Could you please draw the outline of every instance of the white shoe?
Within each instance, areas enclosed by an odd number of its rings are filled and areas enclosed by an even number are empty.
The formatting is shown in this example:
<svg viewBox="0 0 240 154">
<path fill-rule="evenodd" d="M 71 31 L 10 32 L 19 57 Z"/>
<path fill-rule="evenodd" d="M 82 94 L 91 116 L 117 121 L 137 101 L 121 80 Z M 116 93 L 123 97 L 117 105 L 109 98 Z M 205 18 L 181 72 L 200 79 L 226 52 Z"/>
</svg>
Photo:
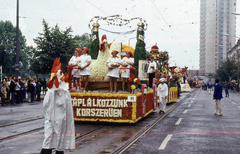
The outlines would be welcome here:
<svg viewBox="0 0 240 154">
<path fill-rule="evenodd" d="M 222 116 L 224 114 L 220 113 L 222 114 L 218 114 L 218 116 Z"/>
<path fill-rule="evenodd" d="M 212 114 L 217 115 L 219 115 L 215 112 Z"/>
</svg>

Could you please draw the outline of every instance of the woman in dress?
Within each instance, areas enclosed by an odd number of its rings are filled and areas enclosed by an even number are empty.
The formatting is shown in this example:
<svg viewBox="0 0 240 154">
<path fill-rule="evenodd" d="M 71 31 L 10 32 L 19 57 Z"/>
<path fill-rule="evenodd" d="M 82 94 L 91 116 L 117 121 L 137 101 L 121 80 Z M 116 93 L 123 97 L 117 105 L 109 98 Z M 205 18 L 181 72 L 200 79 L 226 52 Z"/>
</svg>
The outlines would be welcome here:
<svg viewBox="0 0 240 154">
<path fill-rule="evenodd" d="M 107 61 L 108 72 L 107 76 L 110 77 L 110 92 L 112 92 L 113 90 L 113 85 L 114 83 L 114 92 L 118 91 L 117 90 L 117 80 L 119 77 L 119 67 L 121 63 L 121 60 L 118 56 L 117 58 L 118 51 L 114 50 L 112 52 L 112 57 L 110 57 Z"/>
<path fill-rule="evenodd" d="M 126 53 L 126 57 L 123 58 L 121 62 L 121 65 L 126 68 L 130 68 L 134 63 L 134 58 L 132 57 L 133 55 L 131 51 L 127 51 Z M 125 85 L 126 81 L 130 76 L 130 69 L 123 69 L 122 75 L 121 76 L 123 79 L 122 86 L 122 90 L 125 91 Z"/>
<path fill-rule="evenodd" d="M 151 61 L 149 62 L 148 71 L 147 71 L 149 78 L 149 87 L 152 88 L 153 77 L 154 78 L 155 77 L 156 67 L 157 66 L 155 61 L 154 60 L 153 56 L 152 58 L 151 56 Z"/>
<path fill-rule="evenodd" d="M 68 65 L 74 67 L 74 69 L 72 69 L 72 73 L 71 71 L 73 78 L 73 85 L 72 89 L 75 90 L 75 86 L 78 92 L 79 88 L 79 83 L 80 73 L 79 69 L 77 69 L 79 61 L 80 61 L 80 56 L 82 52 L 83 51 L 79 48 L 76 48 L 74 52 L 75 53 L 71 58 L 68 64 L 70 64 Z M 77 80 L 77 84 L 76 86 L 76 82 Z"/>
<path fill-rule="evenodd" d="M 91 56 L 87 53 L 89 53 L 89 49 L 86 47 L 84 47 L 82 53 L 83 53 L 80 58 L 79 64 L 78 65 L 80 68 L 80 73 L 82 85 L 83 85 L 83 81 L 84 83 L 84 93 L 87 89 L 89 76 L 91 75 L 90 67 L 89 66 L 91 62 Z"/>
</svg>

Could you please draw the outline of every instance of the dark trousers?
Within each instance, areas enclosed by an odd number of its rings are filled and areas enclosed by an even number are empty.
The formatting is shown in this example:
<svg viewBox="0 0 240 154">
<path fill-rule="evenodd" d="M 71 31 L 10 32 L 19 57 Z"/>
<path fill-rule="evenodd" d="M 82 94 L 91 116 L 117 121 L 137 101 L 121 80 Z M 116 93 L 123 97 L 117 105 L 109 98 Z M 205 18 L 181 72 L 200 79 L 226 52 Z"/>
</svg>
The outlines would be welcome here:
<svg viewBox="0 0 240 154">
<path fill-rule="evenodd" d="M 22 99 L 26 99 L 26 92 L 24 91 L 22 91 Z"/>
<path fill-rule="evenodd" d="M 11 104 L 15 104 L 15 92 L 11 92 Z"/>
<path fill-rule="evenodd" d="M 16 95 L 17 93 L 16 98 L 16 103 L 20 103 L 20 90 L 16 90 Z"/>
<path fill-rule="evenodd" d="M 6 103 L 5 101 L 6 99 L 5 98 L 1 98 L 2 100 L 2 105 L 3 107 Z"/>
<path fill-rule="evenodd" d="M 155 73 L 149 73 L 149 87 L 152 88 L 153 80 L 154 76 L 155 78 Z"/>
<path fill-rule="evenodd" d="M 36 92 L 37 94 L 37 101 L 40 101 L 40 92 L 42 91 L 38 91 Z"/>
<path fill-rule="evenodd" d="M 35 91 L 32 91 L 31 94 L 31 102 L 35 101 L 34 100 Z"/>
<path fill-rule="evenodd" d="M 225 90 L 225 91 L 226 96 L 224 97 L 229 97 L 229 93 L 228 90 Z"/>
<path fill-rule="evenodd" d="M 20 99 L 21 104 L 23 101 L 23 90 L 20 90 L 19 96 L 21 97 L 19 97 Z"/>
<path fill-rule="evenodd" d="M 46 87 L 43 87 L 43 94 L 46 94 Z"/>
</svg>

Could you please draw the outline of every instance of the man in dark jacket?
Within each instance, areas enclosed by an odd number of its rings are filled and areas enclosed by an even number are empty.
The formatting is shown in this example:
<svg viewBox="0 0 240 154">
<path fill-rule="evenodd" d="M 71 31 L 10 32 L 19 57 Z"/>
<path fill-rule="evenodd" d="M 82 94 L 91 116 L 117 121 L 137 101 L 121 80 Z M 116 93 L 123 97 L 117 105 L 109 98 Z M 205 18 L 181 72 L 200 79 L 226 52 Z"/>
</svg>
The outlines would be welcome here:
<svg viewBox="0 0 240 154">
<path fill-rule="evenodd" d="M 214 90 L 213 99 L 217 100 L 216 101 L 215 107 L 215 111 L 214 114 L 217 115 L 222 116 L 222 111 L 220 102 L 223 97 L 222 94 L 222 86 L 223 85 L 219 84 L 219 79 L 215 79 L 215 83 L 216 83 Z M 219 110 L 219 115 L 218 113 Z"/>
<path fill-rule="evenodd" d="M 229 85 L 226 80 L 224 85 L 225 93 L 225 97 L 229 97 L 229 91 L 228 93 Z"/>
<path fill-rule="evenodd" d="M 11 100 L 11 104 L 14 105 L 15 103 L 15 90 L 16 82 L 15 81 L 16 77 L 13 77 L 10 82 L 10 86 Z"/>
<path fill-rule="evenodd" d="M 37 101 L 41 101 L 40 100 L 41 86 L 40 81 L 38 81 L 36 85 L 36 89 L 37 93 L 36 91 L 37 97 Z"/>
</svg>

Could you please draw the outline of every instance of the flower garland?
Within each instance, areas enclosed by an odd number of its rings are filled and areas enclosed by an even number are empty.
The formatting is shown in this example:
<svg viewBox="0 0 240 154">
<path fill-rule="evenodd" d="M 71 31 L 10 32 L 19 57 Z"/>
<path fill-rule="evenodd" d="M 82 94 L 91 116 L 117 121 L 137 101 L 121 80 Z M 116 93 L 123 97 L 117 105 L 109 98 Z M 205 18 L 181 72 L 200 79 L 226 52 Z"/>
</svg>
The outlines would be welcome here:
<svg viewBox="0 0 240 154">
<path fill-rule="evenodd" d="M 106 21 L 107 25 L 111 25 L 122 26 L 127 25 L 131 23 L 131 21 L 139 19 L 138 20 L 142 22 L 146 25 L 146 28 L 143 30 L 147 30 L 147 28 L 148 24 L 147 24 L 146 20 L 139 17 L 135 17 L 130 19 L 124 19 L 123 20 L 122 15 L 116 14 L 118 15 L 113 15 L 105 17 L 99 16 L 94 16 L 90 21 L 88 25 L 90 29 L 92 29 L 91 24 L 91 23 L 95 21 L 97 23 L 99 20 Z M 132 27 L 130 26 L 129 26 L 130 28 Z"/>
</svg>

